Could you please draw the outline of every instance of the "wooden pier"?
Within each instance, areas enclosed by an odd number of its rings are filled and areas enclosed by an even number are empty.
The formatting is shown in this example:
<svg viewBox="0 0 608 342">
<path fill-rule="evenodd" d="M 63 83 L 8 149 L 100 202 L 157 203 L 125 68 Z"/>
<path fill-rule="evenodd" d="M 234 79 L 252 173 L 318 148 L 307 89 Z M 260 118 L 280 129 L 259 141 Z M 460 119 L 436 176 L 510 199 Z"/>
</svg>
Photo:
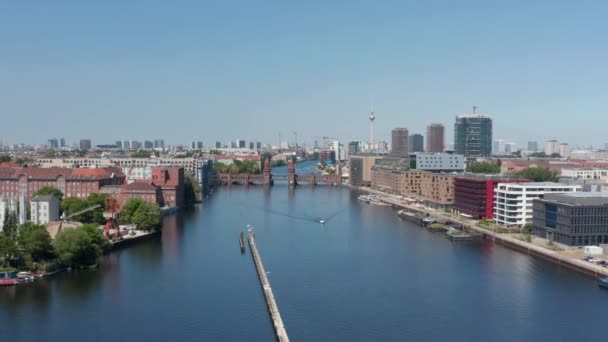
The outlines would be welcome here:
<svg viewBox="0 0 608 342">
<path fill-rule="evenodd" d="M 258 274 L 268 308 L 274 327 L 277 339 L 280 342 L 288 342 L 289 340 L 286 330 L 277 305 L 268 279 L 260 256 L 255 243 L 255 237 L 253 232 L 249 230 L 248 236 L 248 240 L 251 252 Z"/>
</svg>

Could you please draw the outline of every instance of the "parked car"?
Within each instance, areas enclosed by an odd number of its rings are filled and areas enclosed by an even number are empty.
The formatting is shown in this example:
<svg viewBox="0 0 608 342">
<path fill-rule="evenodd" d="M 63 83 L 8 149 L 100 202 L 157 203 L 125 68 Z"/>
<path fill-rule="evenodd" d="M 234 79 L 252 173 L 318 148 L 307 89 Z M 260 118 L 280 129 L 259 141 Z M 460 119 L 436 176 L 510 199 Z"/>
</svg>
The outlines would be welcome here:
<svg viewBox="0 0 608 342">
<path fill-rule="evenodd" d="M 595 263 L 598 265 L 603 266 L 607 264 L 607 262 L 603 260 L 599 260 L 599 261 Z"/>
</svg>

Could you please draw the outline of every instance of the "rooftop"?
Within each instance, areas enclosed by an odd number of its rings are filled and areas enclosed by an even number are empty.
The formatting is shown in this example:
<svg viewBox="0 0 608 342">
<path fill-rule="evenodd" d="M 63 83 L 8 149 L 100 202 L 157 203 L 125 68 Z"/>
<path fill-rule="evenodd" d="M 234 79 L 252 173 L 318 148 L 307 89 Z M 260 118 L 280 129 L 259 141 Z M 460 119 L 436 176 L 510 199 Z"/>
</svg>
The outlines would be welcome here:
<svg viewBox="0 0 608 342">
<path fill-rule="evenodd" d="M 558 194 L 546 194 L 543 201 L 568 204 L 574 206 L 599 206 L 608 205 L 608 192 L 572 192 L 574 193 Z"/>
<path fill-rule="evenodd" d="M 32 200 L 32 201 L 39 202 L 46 202 L 51 201 L 54 199 L 58 199 L 52 195 L 36 195 Z"/>
</svg>

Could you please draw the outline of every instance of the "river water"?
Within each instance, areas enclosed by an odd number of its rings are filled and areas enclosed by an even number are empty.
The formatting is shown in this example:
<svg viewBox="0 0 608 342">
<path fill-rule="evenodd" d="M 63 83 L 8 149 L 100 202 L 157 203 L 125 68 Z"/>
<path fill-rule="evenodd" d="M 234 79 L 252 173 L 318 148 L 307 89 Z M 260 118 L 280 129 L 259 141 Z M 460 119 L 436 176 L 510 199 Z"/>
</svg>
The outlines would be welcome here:
<svg viewBox="0 0 608 342">
<path fill-rule="evenodd" d="M 98 270 L 63 273 L 26 285 L 0 289 L 0 338 L 13 341 L 274 341 L 274 335 L 251 256 L 239 253 L 238 236 L 248 223 L 254 226 L 258 246 L 291 341 L 607 341 L 605 312 L 608 291 L 598 288 L 593 279 L 487 242 L 453 243 L 440 234 L 428 232 L 413 224 L 400 220 L 392 208 L 371 206 L 356 200 L 357 194 L 347 189 L 302 186 L 291 192 L 286 185 L 277 184 L 268 192 L 261 186 L 222 188 L 193 210 L 166 218 L 162 236 L 108 254 Z M 328 219 L 324 226 L 314 221 L 320 218 Z"/>
</svg>

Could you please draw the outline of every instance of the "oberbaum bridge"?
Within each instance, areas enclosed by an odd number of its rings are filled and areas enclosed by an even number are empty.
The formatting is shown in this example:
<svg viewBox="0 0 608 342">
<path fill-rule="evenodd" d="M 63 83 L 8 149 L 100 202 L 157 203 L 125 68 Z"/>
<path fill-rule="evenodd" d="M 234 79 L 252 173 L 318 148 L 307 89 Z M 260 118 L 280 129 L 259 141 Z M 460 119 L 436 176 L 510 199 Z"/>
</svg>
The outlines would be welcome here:
<svg viewBox="0 0 608 342">
<path fill-rule="evenodd" d="M 292 160 L 289 160 L 288 165 L 288 174 L 276 175 L 272 175 L 271 170 L 270 161 L 266 159 L 262 174 L 247 174 L 243 173 L 237 174 L 224 173 L 220 174 L 220 183 L 229 185 L 234 184 L 248 185 L 250 184 L 273 185 L 275 181 L 287 181 L 290 186 L 294 186 L 307 183 L 312 185 L 323 184 L 330 186 L 339 186 L 343 183 L 340 174 L 329 175 L 307 174 L 296 174 L 295 166 Z"/>
</svg>

